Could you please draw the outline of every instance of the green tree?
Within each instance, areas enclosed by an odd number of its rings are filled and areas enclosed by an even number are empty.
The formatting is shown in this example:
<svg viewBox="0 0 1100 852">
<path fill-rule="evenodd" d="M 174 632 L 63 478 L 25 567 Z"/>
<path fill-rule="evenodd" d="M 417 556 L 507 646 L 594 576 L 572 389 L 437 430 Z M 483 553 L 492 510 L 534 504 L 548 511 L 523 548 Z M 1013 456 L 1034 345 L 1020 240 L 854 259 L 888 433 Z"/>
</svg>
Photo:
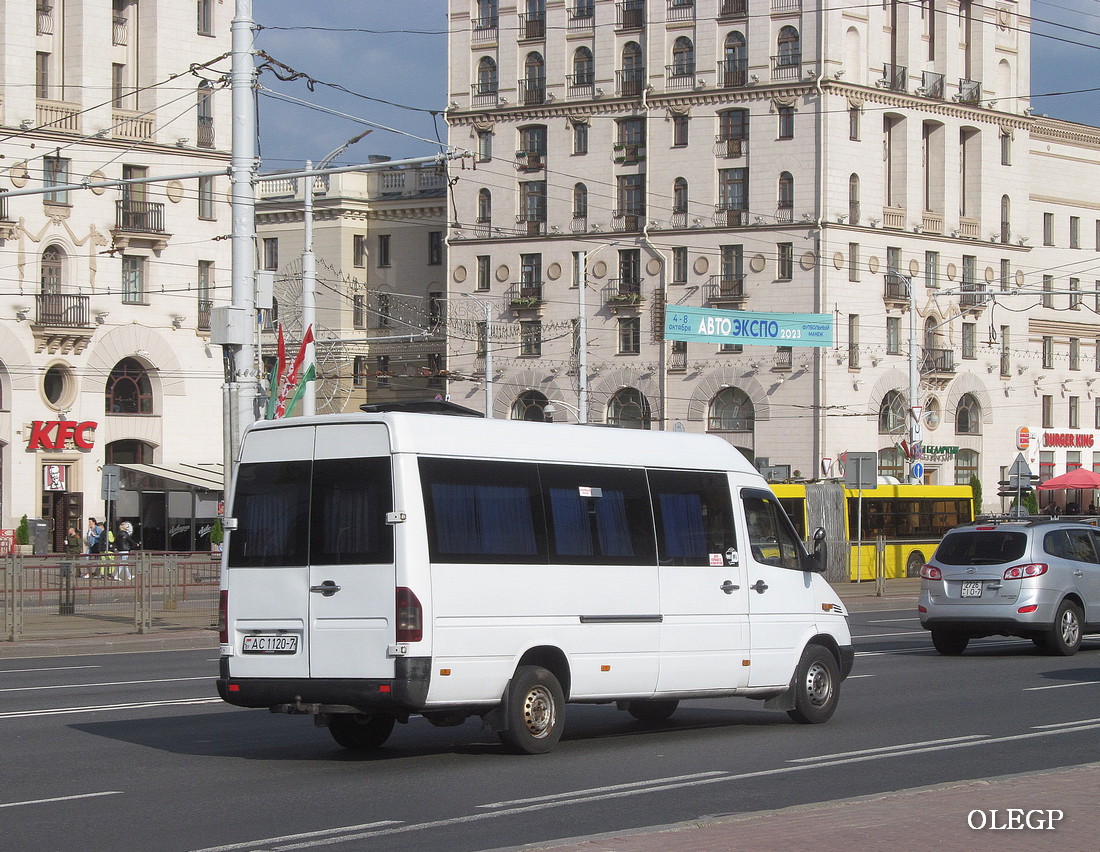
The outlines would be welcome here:
<svg viewBox="0 0 1100 852">
<path fill-rule="evenodd" d="M 976 515 L 982 513 L 983 499 L 983 491 L 980 479 L 975 475 L 970 478 L 969 484 L 972 489 L 973 493 L 974 509 Z"/>
<path fill-rule="evenodd" d="M 27 515 L 24 513 L 16 530 L 16 542 L 20 545 L 26 545 L 30 544 L 29 524 Z"/>
</svg>

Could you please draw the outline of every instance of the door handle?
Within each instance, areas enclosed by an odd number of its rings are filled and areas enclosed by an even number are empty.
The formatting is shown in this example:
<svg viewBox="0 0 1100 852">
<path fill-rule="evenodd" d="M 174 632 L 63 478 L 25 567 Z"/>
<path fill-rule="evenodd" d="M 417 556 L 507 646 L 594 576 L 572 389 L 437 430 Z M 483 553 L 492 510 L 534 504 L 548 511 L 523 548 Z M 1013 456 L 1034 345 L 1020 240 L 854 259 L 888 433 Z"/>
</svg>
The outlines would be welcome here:
<svg viewBox="0 0 1100 852">
<path fill-rule="evenodd" d="M 758 593 L 762 594 L 770 587 L 760 578 L 755 584 L 749 587 L 751 589 Z"/>
<path fill-rule="evenodd" d="M 740 588 L 740 586 L 733 583 L 729 580 L 726 580 L 720 587 L 721 590 L 728 595 L 732 593 Z"/>
<path fill-rule="evenodd" d="M 310 587 L 310 593 L 319 593 L 326 597 L 330 597 L 341 590 L 341 586 L 337 585 L 333 580 L 326 580 L 320 585 L 315 585 Z"/>
</svg>

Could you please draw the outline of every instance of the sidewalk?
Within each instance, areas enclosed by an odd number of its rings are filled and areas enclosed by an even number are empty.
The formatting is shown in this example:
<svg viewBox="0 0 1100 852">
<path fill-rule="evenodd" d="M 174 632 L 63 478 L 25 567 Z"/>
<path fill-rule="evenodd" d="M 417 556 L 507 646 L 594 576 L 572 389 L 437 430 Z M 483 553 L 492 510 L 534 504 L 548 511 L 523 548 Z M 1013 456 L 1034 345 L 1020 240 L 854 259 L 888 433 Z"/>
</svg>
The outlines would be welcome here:
<svg viewBox="0 0 1100 852">
<path fill-rule="evenodd" d="M 1071 768 L 951 783 L 769 811 L 714 818 L 620 834 L 611 833 L 544 845 L 527 845 L 513 849 L 565 852 L 666 852 L 670 849 L 704 852 L 757 849 L 781 849 L 787 852 L 855 852 L 866 850 L 902 850 L 909 852 L 954 849 L 1024 852 L 1095 849 L 1097 844 L 1096 791 L 1100 786 L 1100 762 Z"/>
</svg>

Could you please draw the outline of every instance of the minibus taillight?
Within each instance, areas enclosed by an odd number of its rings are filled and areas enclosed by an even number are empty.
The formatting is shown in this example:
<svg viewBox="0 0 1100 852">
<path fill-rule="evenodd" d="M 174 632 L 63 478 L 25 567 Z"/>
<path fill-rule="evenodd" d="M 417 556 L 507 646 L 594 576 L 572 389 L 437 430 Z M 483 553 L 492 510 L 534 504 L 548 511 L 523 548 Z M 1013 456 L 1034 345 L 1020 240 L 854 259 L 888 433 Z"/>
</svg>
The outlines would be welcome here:
<svg viewBox="0 0 1100 852">
<path fill-rule="evenodd" d="M 420 642 L 423 637 L 423 620 L 422 607 L 416 596 L 409 588 L 399 586 L 396 590 L 396 642 Z"/>
<path fill-rule="evenodd" d="M 219 632 L 219 643 L 224 645 L 229 643 L 228 618 L 228 590 L 221 590 L 219 594 L 218 622 Z"/>
</svg>

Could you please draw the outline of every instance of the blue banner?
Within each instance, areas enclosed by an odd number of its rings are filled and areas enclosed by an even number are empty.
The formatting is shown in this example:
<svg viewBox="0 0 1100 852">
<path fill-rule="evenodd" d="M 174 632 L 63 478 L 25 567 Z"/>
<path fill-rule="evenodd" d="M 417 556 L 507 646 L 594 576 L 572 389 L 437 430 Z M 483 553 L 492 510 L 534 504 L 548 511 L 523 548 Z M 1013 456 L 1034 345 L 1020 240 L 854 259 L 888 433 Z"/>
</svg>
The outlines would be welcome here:
<svg viewBox="0 0 1100 852">
<path fill-rule="evenodd" d="M 746 344 L 800 347 L 832 347 L 834 339 L 832 314 L 754 312 L 667 305 L 664 332 L 666 339 L 691 342 L 705 342 L 721 344 Z"/>
</svg>

